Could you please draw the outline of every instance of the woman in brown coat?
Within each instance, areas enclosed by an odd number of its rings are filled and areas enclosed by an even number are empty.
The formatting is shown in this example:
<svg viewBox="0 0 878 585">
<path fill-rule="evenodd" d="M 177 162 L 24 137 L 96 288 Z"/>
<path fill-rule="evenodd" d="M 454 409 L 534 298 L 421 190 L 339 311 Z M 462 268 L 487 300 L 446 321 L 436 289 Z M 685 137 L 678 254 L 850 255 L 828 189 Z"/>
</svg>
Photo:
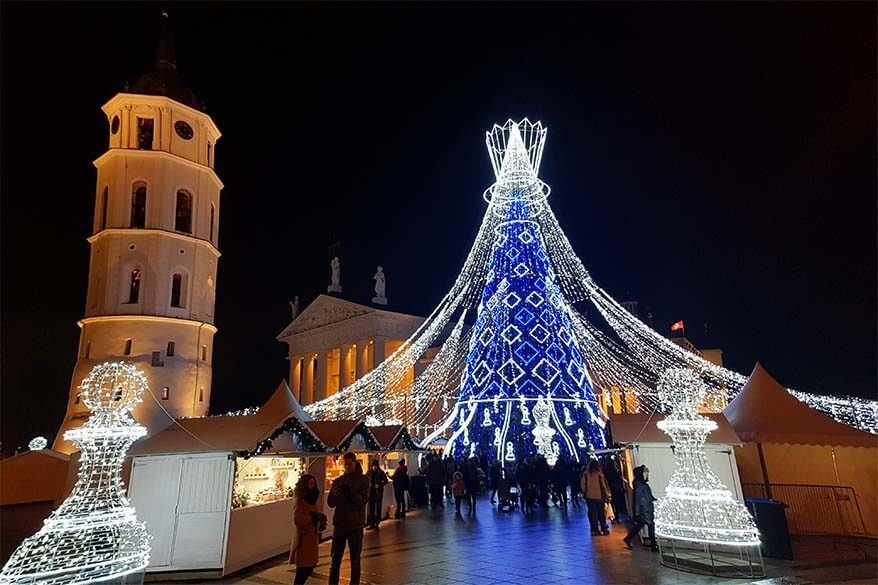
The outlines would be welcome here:
<svg viewBox="0 0 878 585">
<path fill-rule="evenodd" d="M 294 522 L 298 537 L 295 541 L 290 553 L 289 562 L 296 565 L 294 584 L 299 585 L 304 584 L 318 563 L 318 549 L 321 528 L 325 528 L 326 518 L 318 506 L 320 492 L 317 486 L 317 479 L 312 475 L 306 474 L 301 477 L 297 483 L 294 491 L 295 497 Z"/>
</svg>

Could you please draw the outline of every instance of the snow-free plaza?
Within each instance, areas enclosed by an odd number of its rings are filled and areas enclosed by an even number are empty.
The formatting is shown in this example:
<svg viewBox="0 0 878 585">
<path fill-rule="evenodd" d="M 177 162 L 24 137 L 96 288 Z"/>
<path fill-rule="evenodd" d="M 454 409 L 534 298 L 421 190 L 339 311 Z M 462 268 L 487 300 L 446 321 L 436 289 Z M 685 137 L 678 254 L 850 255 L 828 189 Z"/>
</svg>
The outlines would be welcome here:
<svg viewBox="0 0 878 585">
<path fill-rule="evenodd" d="M 76 301 L 76 346 L 59 391 L 39 396 L 4 381 L 4 435 L 0 474 L 0 584 L 305 583 L 400 585 L 757 583 L 762 584 L 875 583 L 878 578 L 878 413 L 873 370 L 875 290 L 816 267 L 828 257 L 834 271 L 847 268 L 831 251 L 844 239 L 877 234 L 871 217 L 875 140 L 844 134 L 874 121 L 874 107 L 838 132 L 809 137 L 829 156 L 852 149 L 845 163 L 788 167 L 808 186 L 829 171 L 827 192 L 845 192 L 845 225 L 833 235 L 794 244 L 795 233 L 833 228 L 832 202 L 809 216 L 805 193 L 770 222 L 781 237 L 761 241 L 731 217 L 773 214 L 722 192 L 674 214 L 674 229 L 659 229 L 628 254 L 639 233 L 661 222 L 652 197 L 611 202 L 612 236 L 596 236 L 606 183 L 618 176 L 620 190 L 664 189 L 655 177 L 635 188 L 625 182 L 638 172 L 588 167 L 600 140 L 573 129 L 582 112 L 553 110 L 552 83 L 535 83 L 479 125 L 453 137 L 434 118 L 416 135 L 386 117 L 353 120 L 332 141 L 334 190 L 351 181 L 366 194 L 325 197 L 309 183 L 329 150 L 306 128 L 330 109 L 327 95 L 291 134 L 288 113 L 254 125 L 253 83 L 238 83 L 211 108 L 184 74 L 205 48 L 197 24 L 213 16 L 196 3 L 174 11 L 146 4 L 111 9 L 142 17 L 150 66 L 85 112 L 69 105 L 67 116 L 98 115 L 88 186 L 88 208 L 74 228 L 59 220 L 58 239 L 86 232 L 90 262 L 80 262 L 85 309 Z M 418 95 L 416 56 L 454 60 L 424 39 L 405 37 L 413 52 L 386 51 L 382 35 L 354 42 L 369 17 L 394 31 L 387 18 L 406 18 L 402 5 L 348 6 L 351 30 L 345 38 L 342 5 L 251 7 L 229 4 L 215 26 L 252 25 L 263 33 L 234 52 L 234 60 L 259 70 L 303 39 L 267 34 L 291 15 L 332 13 L 338 40 L 313 58 L 333 65 L 296 73 L 295 80 L 322 79 L 327 67 L 379 51 L 368 67 L 400 67 L 414 77 L 396 92 L 377 82 L 363 96 L 377 112 L 402 91 Z M 875 106 L 875 58 L 860 52 L 876 39 L 860 30 L 875 5 L 822 8 L 854 32 L 820 28 L 825 47 L 872 64 L 871 106 Z M 604 12 L 606 5 L 532 7 L 548 18 L 561 10 L 562 45 L 586 46 L 605 32 L 576 28 L 574 16 Z M 696 162 L 687 151 L 661 150 L 679 176 L 718 173 L 708 142 Z M 809 75 L 784 81 L 753 57 L 780 96 L 805 78 L 846 74 L 805 60 Z M 16 373 L 35 351 L 24 336 L 4 356 L 4 380 L 21 380 Z M 505 65 L 523 73 L 539 61 L 558 75 L 567 52 L 547 50 Z M 830 351 L 806 321 L 826 317 L 839 330 Z M 405 161 L 406 200 L 390 206 L 393 171 Z M 481 6 L 408 5 L 441 16 L 469 7 L 476 23 Z M 788 4 L 784 22 L 812 23 L 807 7 Z M 788 150 L 802 144 L 802 128 L 778 125 L 777 136 L 793 134 Z M 622 22 L 633 22 L 660 5 L 627 8 Z M 764 36 L 762 52 L 771 55 L 792 43 Z M 875 258 L 857 254 L 857 275 L 874 273 Z M 695 30 L 709 20 L 667 5 Z M 760 280 L 735 270 L 768 259 Z M 325 81 L 329 85 L 364 75 L 356 66 Z M 33 322 L 49 328 L 50 304 L 42 302 Z M 455 193 L 429 196 L 430 184 L 448 181 Z M 394 234 L 418 224 L 416 239 L 401 243 Z M 742 184 L 752 152 L 738 148 Z M 253 147 L 253 136 L 279 141 L 274 149 Z M 680 134 L 702 132 L 702 123 L 680 124 Z M 458 45 L 486 41 L 463 30 Z M 251 166 L 259 166 L 258 181 L 241 181 Z M 748 7 L 738 5 L 742 26 L 750 26 Z M 76 150 L 55 153 L 86 165 Z M 276 49 L 246 59 L 263 42 Z M 705 40 L 718 61 L 727 50 Z M 636 299 L 654 295 L 667 310 Z M 825 315 L 811 315 L 823 293 Z M 336 62 L 330 54 L 357 46 Z M 857 371 L 840 367 L 855 355 Z M 441 104 L 432 88 L 424 103 Z M 18 5 L 24 24 L 35 16 Z M 47 47 L 67 33 L 48 34 Z M 19 166 L 3 164 L 14 180 Z M 698 214 L 713 204 L 709 222 Z"/>
</svg>

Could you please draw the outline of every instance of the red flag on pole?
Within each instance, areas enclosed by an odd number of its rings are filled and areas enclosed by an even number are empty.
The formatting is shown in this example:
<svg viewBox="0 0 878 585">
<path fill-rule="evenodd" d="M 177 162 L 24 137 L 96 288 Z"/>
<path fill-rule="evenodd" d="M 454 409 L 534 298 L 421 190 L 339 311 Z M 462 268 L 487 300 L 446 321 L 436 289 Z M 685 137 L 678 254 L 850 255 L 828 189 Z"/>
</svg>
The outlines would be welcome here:
<svg viewBox="0 0 878 585">
<path fill-rule="evenodd" d="M 685 321 L 681 320 L 671 325 L 670 329 L 673 331 L 683 330 L 684 328 L 684 322 Z"/>
</svg>

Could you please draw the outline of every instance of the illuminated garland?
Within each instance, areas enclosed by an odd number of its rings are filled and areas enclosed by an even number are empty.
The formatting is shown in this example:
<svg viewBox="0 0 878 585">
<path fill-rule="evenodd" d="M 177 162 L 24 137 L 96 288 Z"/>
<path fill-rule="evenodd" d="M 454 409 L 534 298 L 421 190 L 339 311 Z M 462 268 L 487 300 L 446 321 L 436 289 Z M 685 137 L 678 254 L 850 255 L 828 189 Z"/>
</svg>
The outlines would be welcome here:
<svg viewBox="0 0 878 585">
<path fill-rule="evenodd" d="M 403 427 L 397 437 L 390 446 L 388 450 L 392 450 L 413 451 L 420 450 L 420 448 L 410 434 L 407 428 Z"/>
<path fill-rule="evenodd" d="M 347 438 L 336 448 L 332 451 L 339 452 L 343 452 L 349 450 L 354 438 L 358 435 L 362 438 L 365 446 L 365 450 L 370 451 L 381 451 L 382 449 L 380 445 L 372 434 L 368 427 L 365 423 L 361 422 L 357 424 L 357 425 Z"/>
<path fill-rule="evenodd" d="M 93 414 L 83 426 L 65 432 L 64 438 L 73 442 L 81 451 L 78 479 L 70 495 L 48 518 L 39 532 L 28 538 L 17 548 L 0 574 L 0 582 L 11 584 L 71 585 L 105 581 L 144 570 L 149 561 L 150 537 L 144 524 L 137 520 L 134 509 L 125 495 L 121 472 L 126 452 L 133 442 L 146 434 L 146 429 L 135 422 L 129 413 L 148 389 L 146 377 L 133 365 L 121 362 L 107 362 L 94 367 L 79 387 L 81 399 Z"/>
<path fill-rule="evenodd" d="M 430 440 L 446 434 L 452 426 L 452 415 L 458 421 L 462 411 L 457 406 L 468 350 L 473 345 L 473 329 L 464 331 L 463 318 L 477 312 L 491 277 L 489 269 L 499 226 L 505 222 L 517 181 L 522 186 L 517 197 L 527 201 L 527 211 L 540 235 L 564 309 L 570 316 L 576 346 L 584 358 L 593 390 L 611 403 L 622 402 L 628 412 L 654 412 L 658 406 L 656 387 L 658 376 L 669 367 L 688 367 L 701 375 L 707 387 L 703 408 L 719 412 L 747 381 L 746 377 L 716 365 L 665 338 L 631 314 L 594 281 L 575 252 L 548 203 L 549 187 L 537 177 L 546 129 L 525 119 L 519 123 L 509 121 L 487 133 L 487 143 L 495 173 L 501 172 L 510 137 L 509 128 L 517 126 L 526 151 L 517 171 L 485 191 L 484 198 L 489 203 L 472 247 L 453 286 L 420 328 L 380 365 L 360 379 L 330 397 L 305 407 L 316 420 L 370 419 L 382 422 L 401 420 L 417 434 L 426 434 Z M 878 432 L 878 401 L 817 395 L 789 390 L 798 399 L 837 421 L 873 433 Z M 411 383 L 404 381 L 414 365 L 455 318 L 458 322 L 453 334 L 441 345 L 435 360 Z M 572 310 L 573 303 L 588 300 L 612 330 L 618 341 L 601 332 L 594 324 Z"/>
<path fill-rule="evenodd" d="M 274 440 L 286 433 L 297 438 L 305 452 L 324 452 L 327 448 L 325 444 L 321 442 L 305 424 L 295 417 L 291 417 L 286 420 L 266 438 L 258 442 L 254 449 L 242 453 L 243 458 L 247 459 L 261 455 L 273 447 Z"/>
<path fill-rule="evenodd" d="M 760 543 L 758 532 L 752 519 L 742 502 L 738 501 L 708 466 L 704 447 L 707 435 L 717 428 L 717 423 L 697 413 L 698 406 L 703 403 L 708 388 L 701 378 L 689 368 L 670 368 L 663 373 L 658 383 L 658 394 L 663 408 L 672 414 L 656 425 L 673 439 L 675 468 L 664 495 L 657 503 L 655 509 L 656 535 L 662 538 L 731 546 L 754 546 Z"/>
</svg>

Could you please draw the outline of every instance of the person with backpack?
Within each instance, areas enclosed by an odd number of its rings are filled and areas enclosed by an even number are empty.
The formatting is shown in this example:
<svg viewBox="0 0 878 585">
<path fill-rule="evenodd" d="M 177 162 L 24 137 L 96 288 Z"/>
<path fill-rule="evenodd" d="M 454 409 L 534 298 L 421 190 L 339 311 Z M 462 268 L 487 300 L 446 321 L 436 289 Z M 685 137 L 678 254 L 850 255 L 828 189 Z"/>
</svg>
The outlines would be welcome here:
<svg viewBox="0 0 878 585">
<path fill-rule="evenodd" d="M 658 551 L 655 536 L 654 509 L 655 498 L 648 483 L 649 470 L 644 464 L 633 469 L 634 479 L 634 489 L 632 497 L 634 525 L 632 529 L 622 541 L 629 549 L 633 548 L 632 540 L 645 525 L 648 529 L 649 544 L 652 551 Z"/>
</svg>

